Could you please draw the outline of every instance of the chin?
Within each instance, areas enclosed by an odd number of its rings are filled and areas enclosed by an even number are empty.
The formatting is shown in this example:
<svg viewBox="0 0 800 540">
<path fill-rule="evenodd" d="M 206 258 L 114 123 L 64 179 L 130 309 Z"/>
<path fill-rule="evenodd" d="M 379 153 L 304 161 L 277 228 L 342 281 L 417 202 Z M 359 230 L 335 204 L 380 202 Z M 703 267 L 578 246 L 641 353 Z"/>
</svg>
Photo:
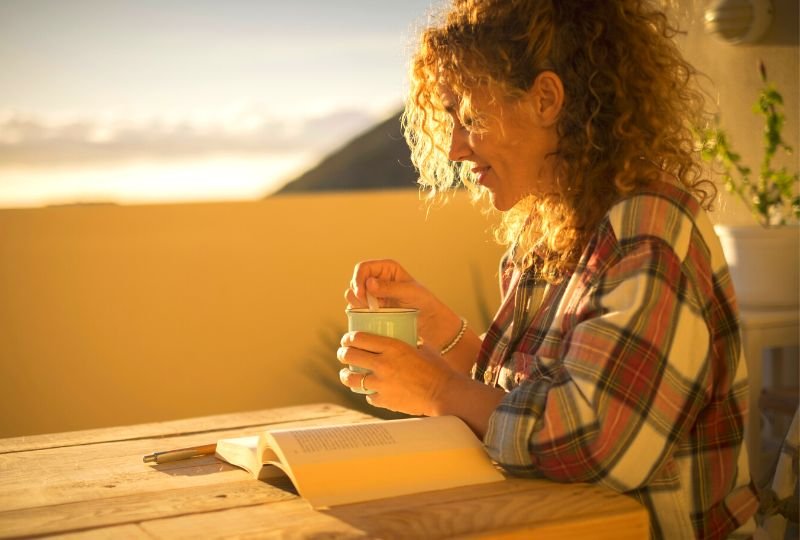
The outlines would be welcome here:
<svg viewBox="0 0 800 540">
<path fill-rule="evenodd" d="M 493 199 L 492 200 L 492 204 L 495 209 L 496 210 L 500 212 L 505 212 L 513 208 L 513 205 L 509 205 L 499 204 Z"/>
<path fill-rule="evenodd" d="M 497 211 L 504 212 L 511 210 L 515 206 L 518 201 L 510 201 L 503 197 L 490 190 L 489 191 L 489 195 L 490 201 L 492 205 Z"/>
</svg>

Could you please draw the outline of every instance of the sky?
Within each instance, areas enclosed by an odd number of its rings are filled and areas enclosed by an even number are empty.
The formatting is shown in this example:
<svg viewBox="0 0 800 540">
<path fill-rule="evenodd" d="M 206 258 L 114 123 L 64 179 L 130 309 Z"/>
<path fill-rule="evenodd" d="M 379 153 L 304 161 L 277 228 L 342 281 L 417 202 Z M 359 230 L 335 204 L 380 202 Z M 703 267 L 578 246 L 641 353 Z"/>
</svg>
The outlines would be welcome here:
<svg viewBox="0 0 800 540">
<path fill-rule="evenodd" d="M 418 27 L 425 22 L 431 0 L 0 0 L 0 208 L 103 202 L 129 204 L 253 199 L 263 197 L 363 130 L 399 109 L 407 84 L 407 61 Z"/>
</svg>

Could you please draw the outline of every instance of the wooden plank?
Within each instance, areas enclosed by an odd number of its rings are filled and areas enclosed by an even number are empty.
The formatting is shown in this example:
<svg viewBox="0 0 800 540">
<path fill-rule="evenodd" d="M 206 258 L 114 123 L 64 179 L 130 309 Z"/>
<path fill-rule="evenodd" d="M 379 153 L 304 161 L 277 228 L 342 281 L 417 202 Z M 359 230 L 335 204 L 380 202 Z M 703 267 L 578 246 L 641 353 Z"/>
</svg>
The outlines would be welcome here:
<svg viewBox="0 0 800 540">
<path fill-rule="evenodd" d="M 255 433 L 268 426 L 245 427 L 190 435 L 152 439 L 141 439 L 92 444 L 85 446 L 68 446 L 21 452 L 14 452 L 0 455 L 0 473 L 3 479 L 0 491 L 0 529 L 2 529 L 2 516 L 13 510 L 139 494 L 145 497 L 163 490 L 178 489 L 194 489 L 200 486 L 213 485 L 250 478 L 247 473 L 211 457 L 200 458 L 152 466 L 142 462 L 142 456 L 153 451 L 210 443 L 221 437 L 232 437 Z M 342 408 L 336 415 L 300 421 L 285 422 L 287 426 L 317 425 L 363 421 L 371 417 Z"/>
<path fill-rule="evenodd" d="M 120 441 L 207 433 L 211 433 L 220 429 L 230 429 L 239 427 L 244 429 L 258 426 L 273 425 L 317 418 L 321 419 L 356 412 L 334 404 L 313 404 L 298 406 L 218 415 L 153 423 L 51 434 L 17 437 L 0 439 L 0 454 L 33 450 Z M 365 414 L 361 413 L 365 418 L 375 419 Z"/>
<path fill-rule="evenodd" d="M 282 488 L 248 478 L 240 481 L 196 487 L 191 489 L 174 489 L 50 505 L 5 512 L 0 512 L 0 538 L 22 537 L 47 534 L 77 532 L 116 525 L 134 524 L 144 520 L 167 516 L 191 516 L 199 513 L 210 512 L 232 508 L 239 508 L 296 498 L 288 478 L 281 482 Z"/>
<path fill-rule="evenodd" d="M 53 536 L 48 536 L 45 538 L 57 538 L 61 540 L 106 540 L 110 539 L 119 540 L 152 540 L 152 537 L 136 525 L 123 525 L 121 526 L 105 527 L 101 528 L 79 531 Z"/>
<path fill-rule="evenodd" d="M 510 527 L 505 529 L 485 531 L 479 534 L 460 535 L 452 538 L 460 540 L 528 540 L 532 538 L 539 540 L 645 540 L 650 539 L 649 528 L 649 520 L 645 511 L 634 515 L 627 513 L 591 517 L 587 519 L 576 519 L 549 521 L 541 523 L 523 525 L 517 528 Z"/>
<path fill-rule="evenodd" d="M 313 512 L 304 500 L 294 499 L 245 509 L 237 508 L 214 513 L 155 520 L 141 523 L 141 527 L 155 538 L 191 538 L 201 529 L 206 536 L 277 538 L 329 537 L 342 538 L 378 537 L 383 538 L 409 538 L 494 537 L 495 530 L 512 538 L 516 533 L 526 537 L 558 538 L 587 533 L 593 538 L 598 529 L 611 525 L 614 538 L 648 539 L 647 512 L 634 500 L 595 486 L 559 484 L 534 480 L 511 479 L 501 483 L 468 487 L 344 506 L 321 512 Z"/>
<path fill-rule="evenodd" d="M 310 520 L 316 524 L 313 528 L 321 538 L 362 538 L 366 536 L 356 528 L 323 513 L 313 512 L 307 502 L 299 498 L 274 504 L 243 508 L 239 508 L 187 517 L 180 517 L 141 522 L 140 527 L 148 533 L 152 539 L 196 539 L 200 530 L 204 537 L 211 538 L 303 538 L 303 536 L 290 533 L 287 529 Z"/>
</svg>

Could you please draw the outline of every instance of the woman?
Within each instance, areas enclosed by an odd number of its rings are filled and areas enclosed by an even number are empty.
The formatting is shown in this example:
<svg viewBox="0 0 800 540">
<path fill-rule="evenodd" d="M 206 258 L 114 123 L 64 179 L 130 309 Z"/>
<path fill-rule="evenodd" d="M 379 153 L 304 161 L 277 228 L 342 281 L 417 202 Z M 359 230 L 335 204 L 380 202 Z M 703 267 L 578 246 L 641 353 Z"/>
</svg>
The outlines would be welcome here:
<svg viewBox="0 0 800 540">
<path fill-rule="evenodd" d="M 757 502 L 742 444 L 747 385 L 732 287 L 720 248 L 704 210 L 716 193 L 696 162 L 690 125 L 703 118 L 703 97 L 692 88 L 694 69 L 683 59 L 670 38 L 675 34 L 663 14 L 642 0 L 455 0 L 447 13 L 425 31 L 412 62 L 411 86 L 404 117 L 406 136 L 422 183 L 438 195 L 461 183 L 478 197 L 486 196 L 503 217 L 496 235 L 509 249 L 501 264 L 502 305 L 487 332 L 481 337 L 394 261 L 368 261 L 357 264 L 346 298 L 350 306 L 366 307 L 368 293 L 383 306 L 412 306 L 420 309 L 419 332 L 425 344 L 417 349 L 388 338 L 361 333 L 345 334 L 338 355 L 340 361 L 372 370 L 368 375 L 341 370 L 343 385 L 376 391 L 366 399 L 373 405 L 412 414 L 460 416 L 483 440 L 490 455 L 512 475 L 539 475 L 561 482 L 597 482 L 637 498 L 650 510 L 654 538 L 714 538 L 751 534 Z"/>
</svg>

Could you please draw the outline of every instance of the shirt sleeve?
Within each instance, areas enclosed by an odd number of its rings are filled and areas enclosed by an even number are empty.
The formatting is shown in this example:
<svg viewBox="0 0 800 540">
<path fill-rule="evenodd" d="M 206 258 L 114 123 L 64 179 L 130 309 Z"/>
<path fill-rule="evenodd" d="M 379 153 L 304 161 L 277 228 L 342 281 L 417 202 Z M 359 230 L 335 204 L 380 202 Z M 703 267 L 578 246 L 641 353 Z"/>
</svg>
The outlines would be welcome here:
<svg viewBox="0 0 800 540">
<path fill-rule="evenodd" d="M 527 378 L 509 393 L 492 415 L 484 441 L 491 456 L 514 475 L 539 475 L 565 482 L 599 482 L 619 491 L 629 491 L 647 484 L 669 456 L 674 445 L 693 424 L 709 393 L 709 353 L 711 346 L 708 326 L 697 291 L 683 271 L 680 259 L 666 242 L 656 239 L 642 239 L 602 273 L 575 306 L 570 321 L 562 322 L 563 336 L 558 358 L 546 358 L 518 349 L 516 365 L 530 366 Z"/>
</svg>

